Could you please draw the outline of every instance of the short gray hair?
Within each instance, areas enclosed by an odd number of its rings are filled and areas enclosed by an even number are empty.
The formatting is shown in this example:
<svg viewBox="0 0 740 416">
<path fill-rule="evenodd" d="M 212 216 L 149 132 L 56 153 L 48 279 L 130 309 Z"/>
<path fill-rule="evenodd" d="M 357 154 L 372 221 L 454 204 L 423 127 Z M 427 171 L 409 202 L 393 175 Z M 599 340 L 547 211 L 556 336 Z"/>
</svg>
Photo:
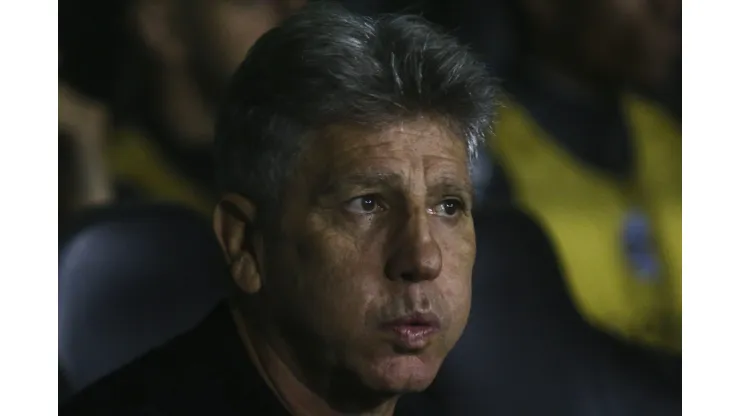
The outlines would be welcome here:
<svg viewBox="0 0 740 416">
<path fill-rule="evenodd" d="M 372 127 L 423 115 L 441 118 L 456 130 L 465 140 L 470 159 L 476 158 L 478 145 L 485 140 L 494 112 L 495 88 L 486 68 L 468 49 L 418 16 L 385 16 L 374 18 L 357 16 L 336 5 L 318 4 L 306 8 L 260 38 L 251 49 L 234 76 L 216 126 L 216 160 L 220 185 L 225 192 L 238 192 L 259 204 L 279 204 L 280 190 L 307 135 L 333 124 L 353 124 Z"/>
</svg>

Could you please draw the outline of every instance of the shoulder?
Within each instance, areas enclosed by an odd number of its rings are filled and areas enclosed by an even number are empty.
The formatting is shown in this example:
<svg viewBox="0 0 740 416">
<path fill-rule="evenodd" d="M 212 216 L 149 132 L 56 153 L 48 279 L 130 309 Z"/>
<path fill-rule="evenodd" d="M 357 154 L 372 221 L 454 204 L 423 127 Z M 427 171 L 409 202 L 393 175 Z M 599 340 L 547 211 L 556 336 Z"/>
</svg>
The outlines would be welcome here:
<svg viewBox="0 0 740 416">
<path fill-rule="evenodd" d="M 224 395 L 231 391 L 227 387 L 245 379 L 244 371 L 238 370 L 237 362 L 246 358 L 239 350 L 240 345 L 227 309 L 220 307 L 198 327 L 176 338 L 99 381 L 74 396 L 60 408 L 60 415 L 164 415 L 187 414 L 195 407 L 207 406 L 211 408 L 229 400 Z"/>
<path fill-rule="evenodd" d="M 189 366 L 177 357 L 189 346 L 179 338 L 164 347 L 150 353 L 97 382 L 74 396 L 60 408 L 60 415 L 91 415 L 95 414 L 118 415 L 160 415 L 171 414 L 171 410 L 177 403 L 171 400 L 176 397 L 191 397 L 186 393 L 191 387 L 193 377 L 199 377 L 195 374 L 186 375 Z"/>
</svg>

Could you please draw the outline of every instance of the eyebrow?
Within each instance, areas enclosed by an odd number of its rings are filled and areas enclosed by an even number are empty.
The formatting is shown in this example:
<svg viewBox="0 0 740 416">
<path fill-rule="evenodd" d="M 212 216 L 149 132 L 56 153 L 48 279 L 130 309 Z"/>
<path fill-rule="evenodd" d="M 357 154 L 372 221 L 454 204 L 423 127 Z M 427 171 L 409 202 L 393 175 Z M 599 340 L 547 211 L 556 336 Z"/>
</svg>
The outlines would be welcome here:
<svg viewBox="0 0 740 416">
<path fill-rule="evenodd" d="M 473 196 L 473 187 L 471 182 L 447 175 L 445 175 L 438 179 L 428 187 L 428 193 L 432 194 L 449 195 L 458 195 L 472 200 Z"/>
<path fill-rule="evenodd" d="M 328 182 L 322 189 L 321 194 L 329 194 L 338 192 L 343 189 L 350 188 L 382 188 L 401 187 L 404 181 L 402 176 L 396 173 L 384 172 L 358 172 L 344 175 L 336 179 Z"/>
<path fill-rule="evenodd" d="M 367 189 L 383 189 L 394 188 L 398 189 L 403 187 L 404 177 L 396 173 L 390 172 L 358 172 L 341 176 L 335 180 L 328 182 L 321 190 L 320 195 L 328 195 L 350 189 L 360 188 Z M 462 197 L 472 201 L 473 195 L 473 188 L 471 182 L 449 175 L 445 175 L 438 178 L 430 185 L 427 190 L 429 194 L 448 195 L 453 195 Z"/>
</svg>

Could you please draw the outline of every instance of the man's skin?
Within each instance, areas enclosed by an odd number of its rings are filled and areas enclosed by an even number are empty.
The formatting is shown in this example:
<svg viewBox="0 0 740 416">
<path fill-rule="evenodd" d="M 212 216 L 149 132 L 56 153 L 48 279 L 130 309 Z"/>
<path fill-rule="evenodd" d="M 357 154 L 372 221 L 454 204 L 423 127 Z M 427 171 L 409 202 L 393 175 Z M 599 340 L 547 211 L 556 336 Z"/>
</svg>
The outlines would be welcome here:
<svg viewBox="0 0 740 416">
<path fill-rule="evenodd" d="M 398 398 L 403 393 L 421 391 L 431 384 L 445 356 L 459 339 L 466 324 L 470 307 L 471 278 L 476 246 L 471 209 L 472 195 L 464 140 L 444 121 L 421 117 L 371 130 L 348 126 L 333 126 L 310 137 L 282 194 L 283 199 L 276 224 L 266 227 L 259 222 L 264 213 L 250 199 L 234 194 L 227 195 L 217 207 L 214 220 L 215 231 L 231 267 L 232 277 L 245 298 L 234 310 L 247 349 L 269 385 L 294 415 L 391 414 Z M 415 313 L 426 314 L 420 329 L 409 323 L 390 323 Z"/>
</svg>

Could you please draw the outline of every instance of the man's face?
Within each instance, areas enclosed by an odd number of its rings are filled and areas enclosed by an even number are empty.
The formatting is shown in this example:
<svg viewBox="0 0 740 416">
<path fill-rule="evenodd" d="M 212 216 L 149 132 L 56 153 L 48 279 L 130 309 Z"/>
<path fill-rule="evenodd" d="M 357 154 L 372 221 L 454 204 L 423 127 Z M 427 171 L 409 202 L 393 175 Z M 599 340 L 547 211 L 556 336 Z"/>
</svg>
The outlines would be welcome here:
<svg viewBox="0 0 740 416">
<path fill-rule="evenodd" d="M 334 128 L 312 140 L 286 190 L 279 242 L 266 245 L 268 262 L 263 291 L 279 331 L 288 344 L 295 346 L 298 361 L 320 372 L 335 371 L 352 383 L 394 394 L 425 389 L 432 381 L 444 358 L 460 337 L 469 315 L 472 270 L 475 254 L 475 234 L 470 210 L 472 199 L 465 147 L 462 141 L 441 124 L 422 119 L 393 125 L 379 133 L 353 128 Z"/>
</svg>

